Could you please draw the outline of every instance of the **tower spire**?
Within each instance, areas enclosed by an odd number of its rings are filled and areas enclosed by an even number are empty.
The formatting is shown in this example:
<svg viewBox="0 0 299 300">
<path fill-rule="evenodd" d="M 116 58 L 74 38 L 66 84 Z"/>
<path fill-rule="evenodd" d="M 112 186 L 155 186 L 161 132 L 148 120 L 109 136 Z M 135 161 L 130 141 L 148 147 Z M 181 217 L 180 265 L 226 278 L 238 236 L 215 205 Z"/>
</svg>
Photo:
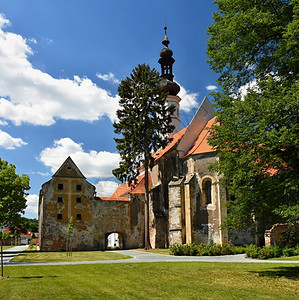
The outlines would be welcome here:
<svg viewBox="0 0 299 300">
<path fill-rule="evenodd" d="M 171 117 L 172 121 L 172 125 L 174 125 L 174 131 L 169 135 L 171 136 L 176 133 L 180 130 L 180 122 L 179 103 L 181 99 L 176 95 L 180 92 L 180 87 L 177 83 L 173 81 L 174 76 L 172 70 L 173 64 L 176 60 L 172 57 L 173 53 L 172 50 L 170 50 L 168 46 L 170 43 L 167 34 L 166 15 L 165 17 L 165 25 L 164 29 L 165 33 L 162 42 L 164 46 L 160 53 L 160 57 L 159 62 L 161 66 L 161 80 L 160 84 L 168 93 L 166 98 L 166 102 L 168 106 L 174 106 L 175 110 Z"/>
<path fill-rule="evenodd" d="M 174 76 L 172 70 L 175 59 L 172 57 L 173 53 L 171 49 L 167 46 L 171 43 L 170 42 L 167 35 L 166 16 L 165 19 L 165 25 L 164 29 L 165 33 L 162 43 L 164 47 L 160 52 L 160 58 L 158 62 L 160 63 L 161 67 L 161 85 L 168 91 L 170 95 L 177 95 L 180 90 L 180 88 L 178 84 L 174 82 L 173 81 Z"/>
</svg>

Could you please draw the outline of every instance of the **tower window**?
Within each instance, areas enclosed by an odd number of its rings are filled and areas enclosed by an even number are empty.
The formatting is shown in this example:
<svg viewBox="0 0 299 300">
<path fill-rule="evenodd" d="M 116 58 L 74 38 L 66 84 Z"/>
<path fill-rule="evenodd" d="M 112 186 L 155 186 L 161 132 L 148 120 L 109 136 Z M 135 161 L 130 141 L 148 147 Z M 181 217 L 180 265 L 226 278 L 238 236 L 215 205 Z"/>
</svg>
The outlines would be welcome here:
<svg viewBox="0 0 299 300">
<path fill-rule="evenodd" d="M 64 184 L 60 183 L 58 185 L 58 190 L 63 190 L 63 185 Z"/>
<path fill-rule="evenodd" d="M 76 189 L 77 191 L 81 191 L 81 185 L 76 185 Z"/>
<path fill-rule="evenodd" d="M 63 197 L 57 197 L 57 202 L 59 203 L 63 203 Z"/>
<path fill-rule="evenodd" d="M 57 214 L 57 220 L 62 220 L 62 214 Z"/>
<path fill-rule="evenodd" d="M 76 203 L 82 203 L 82 198 L 81 197 L 77 197 L 76 199 Z"/>
<path fill-rule="evenodd" d="M 81 214 L 77 214 L 76 216 L 76 220 L 82 220 L 82 215 Z"/>
</svg>

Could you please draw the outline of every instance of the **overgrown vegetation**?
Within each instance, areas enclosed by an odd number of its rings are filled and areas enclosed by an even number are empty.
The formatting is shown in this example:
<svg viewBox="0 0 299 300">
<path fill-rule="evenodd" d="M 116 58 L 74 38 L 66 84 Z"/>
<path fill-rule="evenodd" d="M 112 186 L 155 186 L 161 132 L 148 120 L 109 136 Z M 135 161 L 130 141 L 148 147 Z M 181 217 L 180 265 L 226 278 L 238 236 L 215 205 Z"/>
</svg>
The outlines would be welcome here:
<svg viewBox="0 0 299 300">
<path fill-rule="evenodd" d="M 185 245 L 178 244 L 172 245 L 170 248 L 170 254 L 173 255 L 195 256 L 213 256 L 228 255 L 245 253 L 246 246 L 219 245 L 221 244 L 205 244 L 203 243 L 198 245 L 193 243 L 190 244 L 183 244 Z"/>
<path fill-rule="evenodd" d="M 295 248 L 289 247 L 280 247 L 276 245 L 270 246 L 260 247 L 256 247 L 258 246 L 252 244 L 248 246 L 247 245 L 245 253 L 247 257 L 261 259 L 277 258 L 283 256 L 287 257 L 299 255 L 299 246 L 293 247 Z"/>
<path fill-rule="evenodd" d="M 252 244 L 243 246 L 224 245 L 216 244 L 196 244 L 193 243 L 189 244 L 183 244 L 185 245 L 177 244 L 170 246 L 170 254 L 178 256 L 213 256 L 230 255 L 246 253 L 246 257 L 250 258 L 261 259 L 277 258 L 283 256 L 287 257 L 299 255 L 299 246 L 293 247 L 270 246 L 260 247 Z"/>
</svg>

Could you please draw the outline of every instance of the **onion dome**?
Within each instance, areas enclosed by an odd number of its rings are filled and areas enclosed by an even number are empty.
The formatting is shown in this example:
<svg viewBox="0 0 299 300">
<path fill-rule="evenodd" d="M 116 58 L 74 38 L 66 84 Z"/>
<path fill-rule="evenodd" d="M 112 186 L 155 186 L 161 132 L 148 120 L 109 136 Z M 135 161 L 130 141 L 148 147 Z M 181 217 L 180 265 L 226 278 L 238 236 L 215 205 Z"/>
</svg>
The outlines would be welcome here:
<svg viewBox="0 0 299 300">
<path fill-rule="evenodd" d="M 168 91 L 169 95 L 177 95 L 180 90 L 180 88 L 178 84 L 173 81 L 174 76 L 172 72 L 172 66 L 175 61 L 176 60 L 172 57 L 173 53 L 171 49 L 170 50 L 168 46 L 170 42 L 168 39 L 166 32 L 167 28 L 165 25 L 164 31 L 165 29 L 165 34 L 162 43 L 164 47 L 160 52 L 160 58 L 158 62 L 160 63 L 161 67 L 161 86 L 162 86 Z"/>
</svg>

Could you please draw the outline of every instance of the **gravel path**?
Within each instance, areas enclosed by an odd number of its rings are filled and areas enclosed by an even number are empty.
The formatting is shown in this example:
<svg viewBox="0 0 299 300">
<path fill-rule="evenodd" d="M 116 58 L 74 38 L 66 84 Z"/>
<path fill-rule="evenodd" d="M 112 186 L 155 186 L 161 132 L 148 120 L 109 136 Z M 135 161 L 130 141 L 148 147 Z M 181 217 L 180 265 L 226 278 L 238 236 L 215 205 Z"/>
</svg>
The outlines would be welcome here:
<svg viewBox="0 0 299 300">
<path fill-rule="evenodd" d="M 22 245 L 20 246 L 16 246 L 3 251 L 3 263 L 5 264 L 9 263 L 12 258 L 18 255 L 23 251 L 27 249 L 29 245 Z"/>
<path fill-rule="evenodd" d="M 139 263 L 162 262 L 203 262 L 242 263 L 284 263 L 288 264 L 291 263 L 295 264 L 299 263 L 299 261 L 285 261 L 265 260 L 261 260 L 251 259 L 245 258 L 245 254 L 234 255 L 218 256 L 177 256 L 158 254 L 143 251 L 131 250 L 118 250 L 112 252 L 132 256 L 130 259 L 116 260 L 89 261 L 73 262 L 55 262 L 33 263 L 16 263 L 7 261 L 5 264 L 7 266 L 17 266 L 50 265 L 65 265 L 88 264 L 96 264 L 119 263 Z"/>
</svg>

